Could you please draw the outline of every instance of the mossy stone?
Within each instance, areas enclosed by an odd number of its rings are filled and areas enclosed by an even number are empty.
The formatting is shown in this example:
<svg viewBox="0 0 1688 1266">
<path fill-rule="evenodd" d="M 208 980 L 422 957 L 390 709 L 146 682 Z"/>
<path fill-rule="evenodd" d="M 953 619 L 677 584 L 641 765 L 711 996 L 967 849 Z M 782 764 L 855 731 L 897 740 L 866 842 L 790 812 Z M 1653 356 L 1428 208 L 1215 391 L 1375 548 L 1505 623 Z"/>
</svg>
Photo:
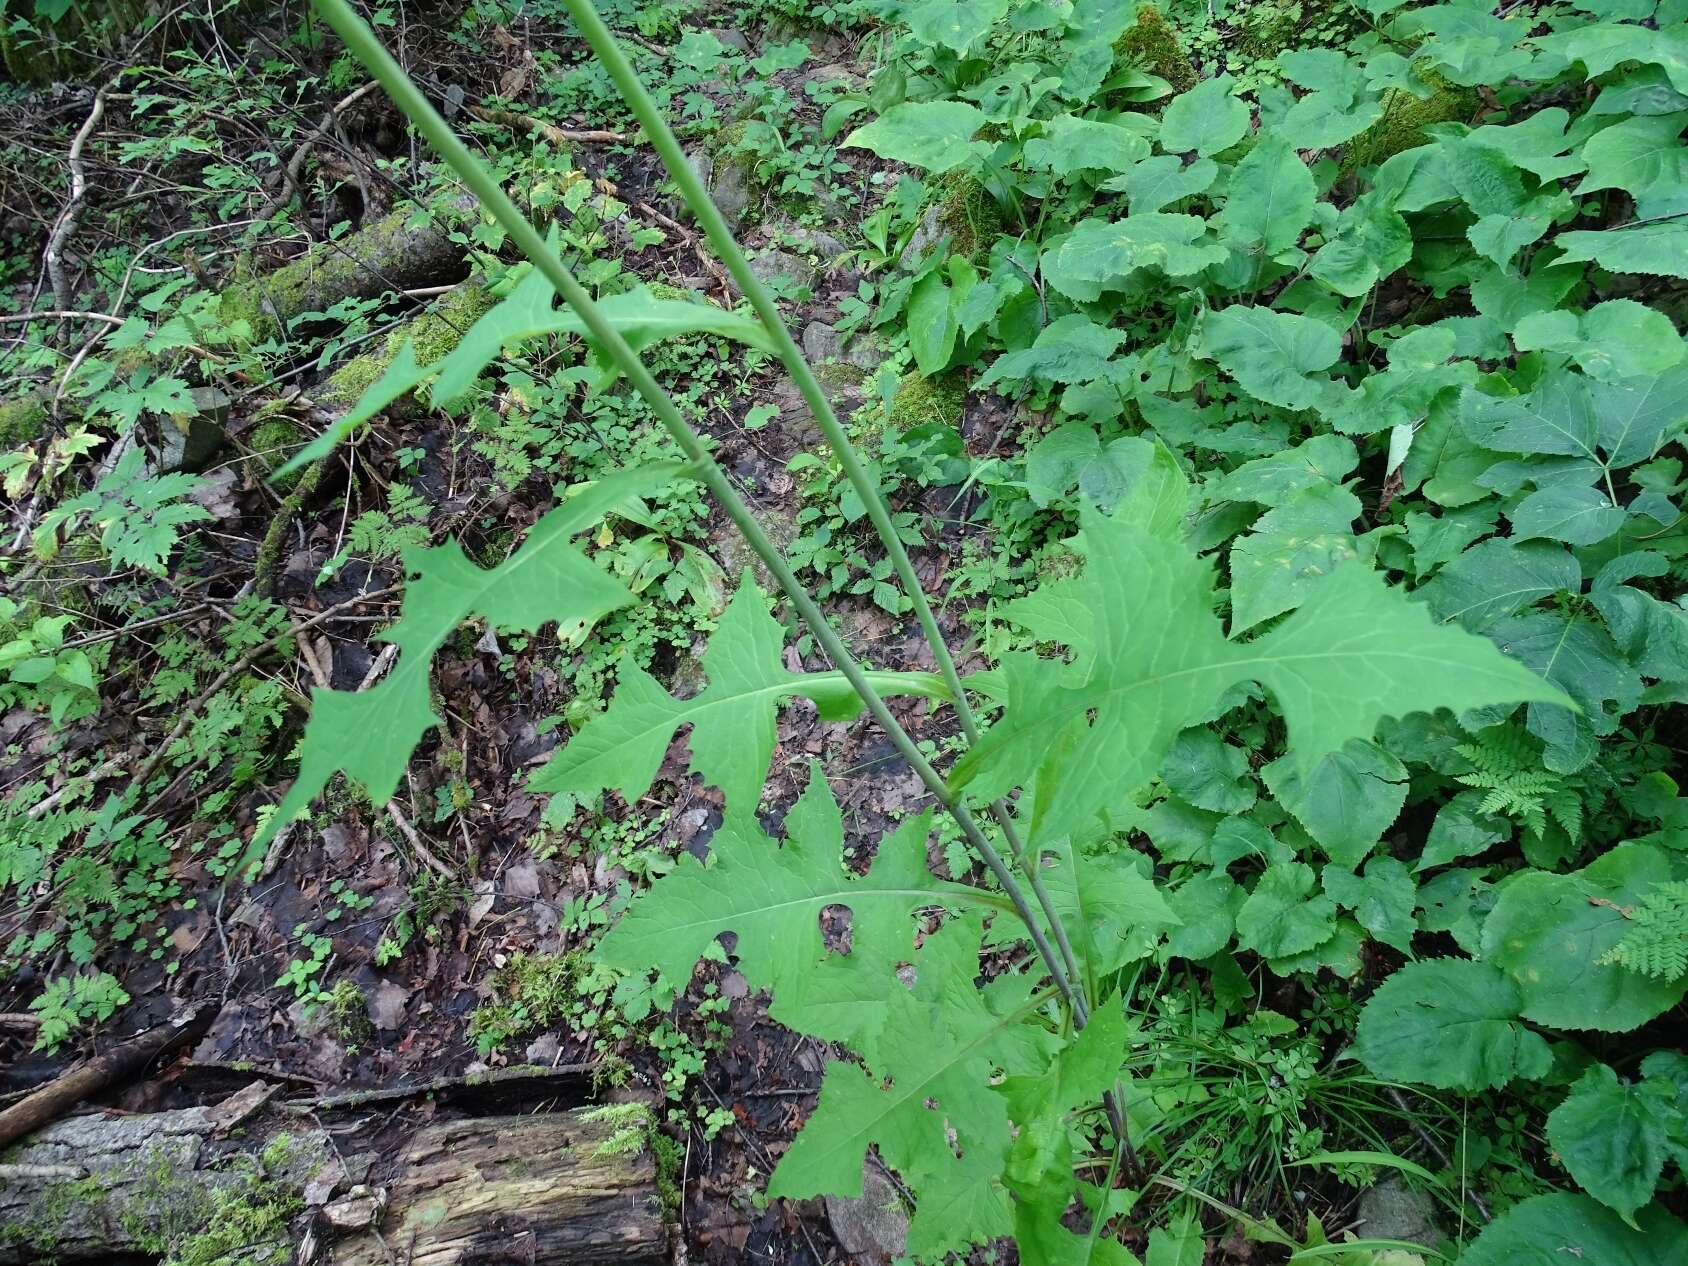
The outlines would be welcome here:
<svg viewBox="0 0 1688 1266">
<path fill-rule="evenodd" d="M 291 419 L 284 417 L 274 417 L 258 424 L 243 439 L 250 452 L 247 462 L 248 473 L 255 481 L 269 479 L 308 439 L 303 430 Z M 274 486 L 284 494 L 299 482 L 300 472 L 294 472 L 275 481 Z"/>
<path fill-rule="evenodd" d="M 473 278 L 453 288 L 426 311 L 388 334 L 378 349 L 358 355 L 337 369 L 318 393 L 318 402 L 349 407 L 384 373 L 407 340 L 413 344 L 418 365 L 429 365 L 449 354 L 474 322 L 494 306 L 496 299 L 479 278 Z"/>
<path fill-rule="evenodd" d="M 1345 174 L 1364 166 L 1379 164 L 1399 153 L 1426 143 L 1425 127 L 1441 123 L 1467 120 L 1475 114 L 1482 101 L 1475 89 L 1456 85 L 1426 67 L 1418 67 L 1418 74 L 1434 89 L 1429 97 L 1421 99 L 1401 89 L 1389 89 L 1382 96 L 1383 116 L 1348 144 L 1342 157 L 1341 168 Z"/>
<path fill-rule="evenodd" d="M 1198 78 L 1196 70 L 1178 36 L 1155 4 L 1139 5 L 1135 22 L 1120 35 L 1114 46 L 1116 58 L 1129 59 L 1131 63 L 1167 80 L 1176 95 L 1195 87 Z"/>
<path fill-rule="evenodd" d="M 952 252 L 976 261 L 983 258 L 1004 228 L 1001 209 L 987 188 L 976 176 L 954 170 L 939 179 L 938 186 L 937 222 L 940 228 L 950 234 Z"/>
<path fill-rule="evenodd" d="M 965 400 L 965 388 L 958 375 L 947 375 L 931 378 L 912 372 L 900 380 L 887 421 L 888 428 L 900 431 L 935 422 L 955 427 L 959 425 Z"/>
<path fill-rule="evenodd" d="M 39 439 L 43 433 L 48 414 L 47 403 L 44 397 L 33 391 L 27 391 L 17 397 L 0 402 L 0 448 L 13 448 Z"/>
</svg>

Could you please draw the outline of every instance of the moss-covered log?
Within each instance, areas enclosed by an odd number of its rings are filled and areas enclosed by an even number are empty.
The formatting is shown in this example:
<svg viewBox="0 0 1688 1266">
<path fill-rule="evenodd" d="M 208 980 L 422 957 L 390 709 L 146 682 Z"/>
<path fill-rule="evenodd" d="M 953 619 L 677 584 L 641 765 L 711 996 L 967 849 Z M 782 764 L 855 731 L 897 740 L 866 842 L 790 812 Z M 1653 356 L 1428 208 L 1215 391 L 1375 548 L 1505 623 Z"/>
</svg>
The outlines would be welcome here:
<svg viewBox="0 0 1688 1266">
<path fill-rule="evenodd" d="M 425 1126 L 386 1161 L 364 1157 L 355 1174 L 345 1172 L 353 1146 L 272 1110 L 242 1123 L 223 1106 L 119 1117 L 96 1113 L 56 1123 L 0 1154 L 0 1266 L 102 1261 L 133 1256 L 193 1264 L 238 1261 L 253 1266 L 284 1266 L 308 1239 L 321 1249 L 317 1261 L 345 1266 L 387 1266 L 383 1239 L 414 1266 L 450 1266 L 491 1260 L 583 1266 L 638 1266 L 665 1261 L 673 1174 L 656 1159 L 667 1140 L 653 1133 L 643 1105 L 627 1104 L 530 1115 L 471 1118 Z"/>
<path fill-rule="evenodd" d="M 307 312 L 322 311 L 347 298 L 372 298 L 386 292 L 421 288 L 460 280 L 468 270 L 462 246 L 451 240 L 451 233 L 469 213 L 470 203 L 459 203 L 427 213 L 413 206 L 403 207 L 340 239 L 317 244 L 302 257 L 268 273 L 238 281 L 223 291 L 219 313 L 225 324 L 245 319 L 257 340 L 278 336 L 288 321 Z"/>
</svg>

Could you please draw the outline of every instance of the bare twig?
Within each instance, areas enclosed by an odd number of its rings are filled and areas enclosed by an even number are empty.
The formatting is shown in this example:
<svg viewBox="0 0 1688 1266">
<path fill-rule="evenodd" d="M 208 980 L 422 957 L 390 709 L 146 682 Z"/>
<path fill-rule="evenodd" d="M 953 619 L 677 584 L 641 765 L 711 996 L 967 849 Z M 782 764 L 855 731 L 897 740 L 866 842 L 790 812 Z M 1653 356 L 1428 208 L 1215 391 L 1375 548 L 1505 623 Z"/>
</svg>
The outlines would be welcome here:
<svg viewBox="0 0 1688 1266">
<path fill-rule="evenodd" d="M 625 142 L 627 138 L 623 133 L 601 129 L 567 129 L 531 116 L 499 108 L 474 105 L 468 107 L 468 112 L 481 121 L 538 133 L 555 144 L 582 143 L 597 143 L 612 144 Z"/>
<path fill-rule="evenodd" d="M 108 95 L 116 83 L 115 78 L 96 92 L 91 112 L 72 141 L 67 157 L 71 183 L 69 200 L 55 223 L 44 251 L 43 258 L 58 310 L 73 309 L 74 288 L 63 266 L 63 249 L 79 226 L 87 190 L 86 170 L 83 161 L 83 151 L 104 113 Z"/>
</svg>

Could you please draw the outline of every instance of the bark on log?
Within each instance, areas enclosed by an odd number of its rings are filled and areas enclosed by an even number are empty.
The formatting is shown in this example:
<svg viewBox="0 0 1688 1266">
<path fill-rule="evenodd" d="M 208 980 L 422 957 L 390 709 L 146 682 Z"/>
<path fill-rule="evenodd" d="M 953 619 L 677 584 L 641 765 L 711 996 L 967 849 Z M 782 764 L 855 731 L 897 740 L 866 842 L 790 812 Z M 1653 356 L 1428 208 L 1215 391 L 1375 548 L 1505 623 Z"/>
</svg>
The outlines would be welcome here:
<svg viewBox="0 0 1688 1266">
<path fill-rule="evenodd" d="M 450 233 L 473 207 L 472 201 L 463 200 L 427 214 L 407 205 L 340 239 L 314 245 L 304 256 L 269 273 L 228 286 L 221 296 L 219 314 L 226 323 L 241 319 L 248 321 L 255 341 L 279 335 L 288 321 L 306 312 L 322 311 L 347 298 L 374 298 L 386 292 L 420 288 L 462 279 L 468 270 L 463 247 L 451 241 Z"/>
<path fill-rule="evenodd" d="M 285 1263 L 300 1245 L 315 1244 L 317 1266 L 391 1266 L 390 1251 L 411 1266 L 520 1263 L 526 1266 L 653 1266 L 667 1260 L 667 1236 L 655 1162 L 647 1145 L 647 1113 L 637 1104 L 543 1114 L 470 1118 L 425 1126 L 411 1136 L 394 1162 L 374 1165 L 344 1137 L 337 1140 L 275 1108 L 243 1124 L 238 1138 L 219 1139 L 242 1116 L 233 1109 L 251 1088 L 221 1105 L 123 1117 L 96 1113 L 57 1122 L 0 1155 L 0 1266 L 29 1266 L 45 1260 L 71 1263 L 179 1254 L 197 1238 L 221 1234 L 216 1247 L 252 1264 Z M 344 1213 L 360 1206 L 381 1211 L 373 1232 L 349 1225 Z M 351 1192 L 331 1200 L 336 1185 Z"/>
<path fill-rule="evenodd" d="M 536 1116 L 468 1119 L 425 1127 L 413 1137 L 399 1176 L 389 1185 L 389 1202 L 377 1236 L 369 1234 L 332 1246 L 334 1266 L 388 1266 L 388 1249 L 413 1266 L 468 1266 L 472 1263 L 521 1263 L 525 1266 L 627 1266 L 665 1261 L 667 1240 L 654 1163 L 644 1140 L 643 1112 L 628 1113 L 621 1106 Z"/>
</svg>

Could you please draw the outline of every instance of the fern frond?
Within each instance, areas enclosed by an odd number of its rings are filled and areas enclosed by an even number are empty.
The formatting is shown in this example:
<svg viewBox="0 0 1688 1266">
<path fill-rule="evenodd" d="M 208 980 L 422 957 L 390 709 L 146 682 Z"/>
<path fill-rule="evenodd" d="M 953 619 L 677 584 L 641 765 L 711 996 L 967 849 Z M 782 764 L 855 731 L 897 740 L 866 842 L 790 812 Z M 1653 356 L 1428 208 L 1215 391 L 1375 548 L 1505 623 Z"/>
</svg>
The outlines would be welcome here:
<svg viewBox="0 0 1688 1266">
<path fill-rule="evenodd" d="M 1601 964 L 1615 964 L 1657 980 L 1674 981 L 1688 974 L 1688 880 L 1656 884 L 1627 915 L 1629 922 L 1622 940 L 1598 960 Z"/>
</svg>

